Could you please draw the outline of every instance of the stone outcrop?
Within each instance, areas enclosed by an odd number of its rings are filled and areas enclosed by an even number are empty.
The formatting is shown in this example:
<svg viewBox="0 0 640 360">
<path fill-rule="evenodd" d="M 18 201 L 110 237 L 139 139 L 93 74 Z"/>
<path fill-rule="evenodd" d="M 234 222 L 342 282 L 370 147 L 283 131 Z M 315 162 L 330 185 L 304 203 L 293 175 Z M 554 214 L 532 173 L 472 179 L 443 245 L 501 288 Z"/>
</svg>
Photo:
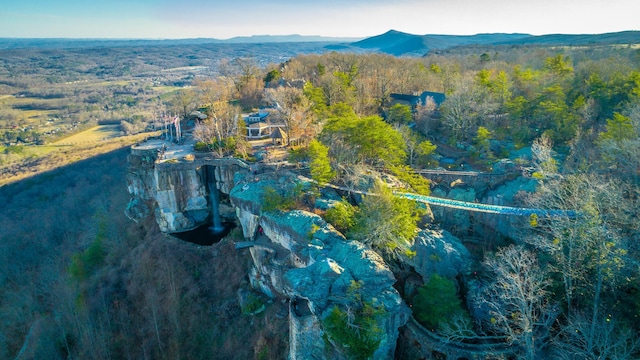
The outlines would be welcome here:
<svg viewBox="0 0 640 360">
<path fill-rule="evenodd" d="M 153 208 L 152 204 L 155 200 L 155 191 L 154 164 L 156 157 L 156 153 L 154 149 L 153 151 L 144 151 L 132 152 L 128 157 L 128 171 L 126 179 L 128 192 L 133 195 L 124 213 L 131 219 L 137 222 L 140 222 L 152 214 Z"/>
<path fill-rule="evenodd" d="M 222 194 L 228 194 L 235 184 L 234 177 L 240 169 L 238 162 L 233 159 L 200 159 L 188 161 L 174 159 L 158 161 L 158 145 L 151 142 L 133 147 L 129 158 L 129 170 L 127 176 L 128 191 L 133 196 L 126 210 L 127 216 L 135 221 L 140 221 L 153 213 L 161 231 L 167 233 L 177 233 L 194 229 L 211 221 L 212 199 L 209 193 L 208 182 L 215 181 L 215 186 Z M 226 214 L 233 213 L 233 209 L 222 207 Z M 207 167 L 214 171 L 208 171 Z"/>
<path fill-rule="evenodd" d="M 155 164 L 156 155 L 155 150 L 146 152 L 133 152 L 129 156 L 129 171 L 127 175 L 128 192 L 133 196 L 126 210 L 127 216 L 135 221 L 140 221 L 150 214 L 154 214 L 161 231 L 168 233 L 173 233 L 191 230 L 207 222 L 210 215 L 210 207 L 206 183 L 206 176 L 201 168 L 195 168 L 173 169 L 169 167 L 158 168 Z"/>
<path fill-rule="evenodd" d="M 207 222 L 210 212 L 210 206 L 208 202 L 208 194 L 205 181 L 201 168 L 194 169 L 167 170 L 158 170 L 154 171 L 155 197 L 156 202 L 155 215 L 161 231 L 171 233 L 179 232 L 193 229 Z"/>
<path fill-rule="evenodd" d="M 526 206 L 523 202 L 524 198 L 535 191 L 537 186 L 537 180 L 531 178 L 519 177 L 517 179 L 507 182 L 496 188 L 487 192 L 481 201 L 482 203 L 499 205 L 514 206 Z M 475 214 L 478 221 L 488 228 L 493 230 L 497 233 L 513 239 L 517 239 L 522 237 L 521 231 L 527 228 L 529 219 L 526 217 L 505 216 L 505 215 L 498 216 L 490 214 Z"/>
<path fill-rule="evenodd" d="M 261 212 L 262 196 L 266 188 L 281 184 L 286 187 L 294 182 L 293 178 L 275 179 L 265 176 L 240 182 L 230 191 L 230 199 L 236 207 L 245 238 L 252 239 L 256 237 L 258 226 L 261 230 L 255 245 L 251 250 L 254 266 L 250 275 L 252 284 L 270 296 L 278 295 L 287 297 L 298 304 L 304 304 L 304 311 L 292 311 L 290 359 L 306 359 L 311 352 L 322 358 L 334 358 L 336 349 L 328 348 L 323 336 L 322 321 L 335 306 L 343 306 L 347 300 L 349 288 L 356 282 L 363 285 L 359 291 L 363 301 L 383 306 L 386 311 L 377 320 L 382 332 L 380 344 L 374 355 L 376 359 L 393 358 L 399 328 L 409 319 L 410 311 L 393 286 L 396 281 L 390 269 L 378 254 L 360 242 L 348 240 L 320 217 L 312 213 L 300 210 Z"/>
<path fill-rule="evenodd" d="M 468 272 L 468 267 L 471 262 L 471 256 L 469 252 L 459 239 L 445 230 L 423 230 L 415 237 L 413 249 L 417 254 L 410 261 L 418 274 L 422 277 L 425 282 L 434 274 L 444 277 L 454 278 L 460 274 L 464 274 Z"/>
<path fill-rule="evenodd" d="M 318 359 L 340 359 L 346 357 L 335 344 L 325 340 L 323 322 L 335 307 L 350 309 L 354 304 L 353 290 L 357 288 L 358 303 L 366 303 L 385 310 L 374 319 L 381 330 L 379 344 L 373 356 L 376 360 L 394 358 L 399 331 L 411 317 L 411 312 L 394 287 L 397 279 L 380 255 L 364 244 L 347 239 L 316 214 L 302 210 L 282 211 L 263 211 L 262 204 L 268 188 L 275 189 L 281 193 L 289 193 L 300 180 L 282 169 L 270 172 L 268 168 L 260 171 L 243 170 L 234 158 L 204 159 L 157 161 L 157 148 L 133 148 L 130 158 L 130 169 L 127 179 L 129 191 L 133 197 L 127 209 L 127 215 L 138 221 L 153 213 L 162 232 L 172 233 L 190 230 L 210 220 L 213 197 L 209 193 L 211 188 L 217 189 L 223 202 L 228 200 L 227 206 L 221 206 L 218 210 L 235 216 L 241 227 L 245 239 L 250 241 L 249 250 L 253 264 L 248 275 L 252 287 L 270 298 L 289 299 L 290 342 L 289 359 L 308 359 L 311 353 Z M 451 278 L 467 271 L 470 255 L 461 242 L 449 233 L 423 230 L 416 239 L 414 249 L 416 255 L 410 264 L 425 281 L 434 274 Z M 330 208 L 341 197 L 333 190 L 326 190 L 316 202 L 317 209 Z M 461 187 L 450 191 L 449 196 L 463 200 L 475 200 L 476 193 Z M 468 218 L 456 219 L 462 226 L 469 222 Z"/>
</svg>

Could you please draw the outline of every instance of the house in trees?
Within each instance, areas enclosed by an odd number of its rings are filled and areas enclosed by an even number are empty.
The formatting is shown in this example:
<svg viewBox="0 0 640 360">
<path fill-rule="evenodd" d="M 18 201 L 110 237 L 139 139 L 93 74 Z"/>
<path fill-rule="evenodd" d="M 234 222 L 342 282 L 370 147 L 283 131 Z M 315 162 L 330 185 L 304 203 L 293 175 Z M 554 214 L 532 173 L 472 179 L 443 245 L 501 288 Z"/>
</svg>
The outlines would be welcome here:
<svg viewBox="0 0 640 360">
<path fill-rule="evenodd" d="M 272 129 L 271 125 L 269 123 L 268 118 L 270 113 L 264 109 L 259 109 L 258 112 L 253 113 L 245 115 L 242 115 L 247 128 L 247 139 L 252 140 L 265 138 L 271 135 Z"/>
<path fill-rule="evenodd" d="M 247 125 L 253 124 L 261 122 L 266 122 L 269 115 L 269 113 L 266 109 L 262 108 L 255 113 L 249 114 L 244 116 L 244 120 Z"/>
<path fill-rule="evenodd" d="M 412 111 L 416 111 L 417 107 L 427 105 L 429 99 L 434 102 L 436 110 L 445 100 L 445 93 L 425 91 L 421 94 L 402 94 L 394 93 L 390 94 L 390 106 L 397 104 L 409 105 Z"/>
</svg>

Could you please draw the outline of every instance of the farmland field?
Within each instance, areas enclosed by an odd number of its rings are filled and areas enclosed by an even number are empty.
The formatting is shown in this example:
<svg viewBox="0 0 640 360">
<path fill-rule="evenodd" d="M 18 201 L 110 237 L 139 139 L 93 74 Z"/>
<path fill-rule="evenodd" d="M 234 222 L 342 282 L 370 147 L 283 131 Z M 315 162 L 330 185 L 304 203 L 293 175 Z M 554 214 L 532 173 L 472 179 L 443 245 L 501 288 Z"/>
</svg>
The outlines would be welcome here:
<svg viewBox="0 0 640 360">
<path fill-rule="evenodd" d="M 124 147 L 129 146 L 150 136 L 158 136 L 159 132 L 142 133 L 128 136 L 120 136 L 116 135 L 117 126 L 113 125 L 99 126 L 82 132 L 62 140 L 57 144 L 42 146 L 24 146 L 21 155 L 0 153 L 0 182 L 0 186 L 17 181 L 72 163 L 112 151 Z M 70 139 L 76 143 L 66 143 Z M 6 157 L 6 161 L 1 161 Z"/>
<path fill-rule="evenodd" d="M 120 136 L 120 125 L 100 125 L 70 136 L 59 140 L 51 144 L 54 145 L 74 145 L 94 143 L 111 139 Z"/>
</svg>

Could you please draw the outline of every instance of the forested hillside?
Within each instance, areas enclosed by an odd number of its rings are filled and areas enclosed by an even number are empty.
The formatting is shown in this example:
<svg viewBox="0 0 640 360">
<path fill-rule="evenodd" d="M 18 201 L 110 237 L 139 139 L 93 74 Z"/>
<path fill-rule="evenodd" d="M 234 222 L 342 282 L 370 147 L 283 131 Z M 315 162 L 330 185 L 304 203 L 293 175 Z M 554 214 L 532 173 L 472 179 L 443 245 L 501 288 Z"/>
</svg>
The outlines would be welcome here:
<svg viewBox="0 0 640 360">
<path fill-rule="evenodd" d="M 129 199 L 125 182 L 127 149 L 122 149 L 0 188 L 3 210 L 0 216 L 0 317 L 0 358 L 39 359 L 174 358 L 251 358 L 258 355 L 281 359 L 287 344 L 286 318 L 275 314 L 286 310 L 274 305 L 259 321 L 241 315 L 243 310 L 238 304 L 238 292 L 247 271 L 247 258 L 236 253 L 231 243 L 222 243 L 213 248 L 202 248 L 159 233 L 154 221 L 143 226 L 125 218 L 124 211 Z"/>
<path fill-rule="evenodd" d="M 431 189 L 412 170 L 452 165 L 442 154 L 459 157 L 454 165 L 490 173 L 509 164 L 535 189 L 510 194 L 510 200 L 533 208 L 569 210 L 578 216 L 541 217 L 532 216 L 501 243 L 497 234 L 487 230 L 481 235 L 486 243 L 471 265 L 478 271 L 453 279 L 423 278 L 424 290 L 405 300 L 414 303 L 414 316 L 449 341 L 458 344 L 483 342 L 508 343 L 521 358 L 635 358 L 640 345 L 638 338 L 639 295 L 637 200 L 639 194 L 638 159 L 640 120 L 640 53 L 633 45 L 601 47 L 573 47 L 461 48 L 421 58 L 399 58 L 383 55 L 324 54 L 299 56 L 270 71 L 286 80 L 305 79 L 304 88 L 270 84 L 263 99 L 273 106 L 289 137 L 297 139 L 294 160 L 307 153 L 311 174 L 319 183 L 333 182 L 348 187 L 367 188 L 378 196 L 345 200 L 326 211 L 325 218 L 349 237 L 374 247 L 391 266 L 400 269 L 412 258 L 415 232 L 425 215 L 415 205 L 394 198 L 385 186 L 364 180 L 379 170 L 396 175 L 409 191 L 428 193 Z M 397 102 L 395 93 L 420 95 L 424 91 L 447 96 L 439 106 L 432 97 L 414 107 Z M 203 135 L 198 139 L 215 149 L 218 144 L 235 144 L 225 151 L 238 151 L 240 143 Z M 296 207 L 295 201 L 282 194 L 282 212 Z M 203 128 L 221 125 L 220 118 L 203 123 Z M 440 319 L 427 316 L 434 311 L 444 311 Z M 435 298 L 433 293 L 445 290 L 449 295 Z M 463 242 L 468 234 L 457 231 Z"/>
</svg>

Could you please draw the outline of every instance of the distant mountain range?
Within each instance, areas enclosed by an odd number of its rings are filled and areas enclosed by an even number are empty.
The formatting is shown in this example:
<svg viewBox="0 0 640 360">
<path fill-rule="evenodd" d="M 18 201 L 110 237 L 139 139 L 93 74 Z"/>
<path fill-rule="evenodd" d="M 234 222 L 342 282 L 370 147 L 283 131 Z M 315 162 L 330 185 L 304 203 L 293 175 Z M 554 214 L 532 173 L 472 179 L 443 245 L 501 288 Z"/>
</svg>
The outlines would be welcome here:
<svg viewBox="0 0 640 360">
<path fill-rule="evenodd" d="M 236 37 L 224 40 L 212 38 L 172 39 L 93 39 L 71 38 L 0 38 L 0 49 L 37 48 L 62 49 L 78 48 L 111 47 L 152 46 L 175 45 L 223 44 L 253 44 L 276 43 L 324 42 L 327 43 L 351 43 L 362 39 L 363 38 L 342 37 L 306 36 L 294 34 L 295 35 L 260 35 Z"/>
<path fill-rule="evenodd" d="M 224 40 L 211 38 L 173 39 L 160 40 L 152 39 L 52 39 L 46 38 L 38 39 L 0 38 L 0 49 L 37 48 L 54 49 L 71 48 L 98 48 L 144 46 L 230 44 L 307 43 L 315 43 L 314 48 L 329 50 L 363 52 L 380 52 L 400 56 L 421 56 L 435 50 L 442 50 L 457 46 L 472 45 L 524 45 L 567 46 L 619 44 L 640 44 L 640 31 L 629 31 L 600 34 L 582 34 L 578 35 L 556 34 L 537 36 L 519 33 L 509 34 L 503 33 L 468 35 L 416 35 L 393 30 L 383 34 L 363 39 L 359 38 L 290 35 L 260 35 L 237 37 Z"/>
<path fill-rule="evenodd" d="M 399 56 L 404 55 L 423 55 L 433 50 L 441 50 L 457 46 L 468 45 L 507 45 L 511 44 L 524 45 L 554 45 L 573 46 L 603 44 L 640 44 L 640 31 L 629 31 L 601 34 L 585 34 L 578 35 L 556 34 L 536 36 L 528 34 L 506 34 L 502 33 L 490 34 L 481 34 L 464 36 L 456 35 L 415 35 L 391 30 L 385 33 L 348 44 L 334 45 L 328 45 L 336 50 L 375 51 Z"/>
</svg>

